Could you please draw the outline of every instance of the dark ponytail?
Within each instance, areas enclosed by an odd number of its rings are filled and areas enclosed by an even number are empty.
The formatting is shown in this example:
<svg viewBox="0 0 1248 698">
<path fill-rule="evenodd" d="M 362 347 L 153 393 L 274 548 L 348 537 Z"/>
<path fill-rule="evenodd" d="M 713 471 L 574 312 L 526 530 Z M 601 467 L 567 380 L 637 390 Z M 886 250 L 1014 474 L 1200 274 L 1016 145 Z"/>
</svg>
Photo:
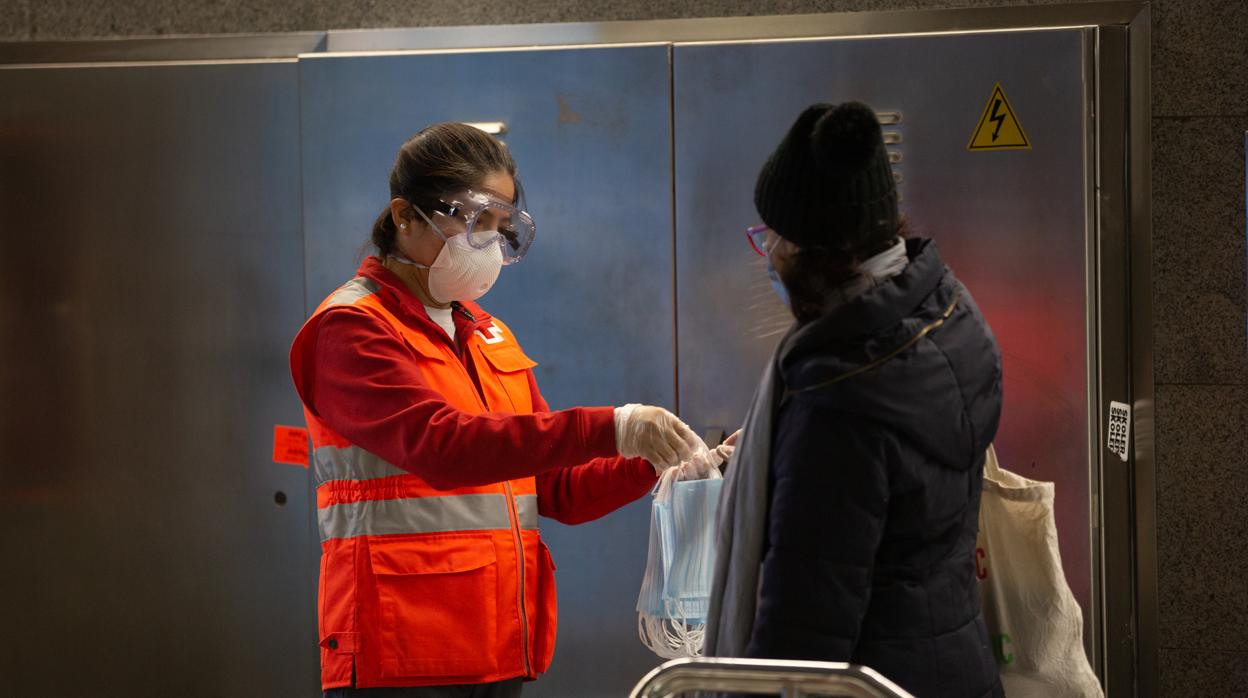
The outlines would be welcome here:
<svg viewBox="0 0 1248 698">
<path fill-rule="evenodd" d="M 390 209 L 386 207 L 378 217 L 372 226 L 371 241 L 378 257 L 385 258 L 394 252 L 396 248 L 396 231 Z"/>
<path fill-rule="evenodd" d="M 390 198 L 403 198 L 427 213 L 441 197 L 456 190 L 478 186 L 493 173 L 504 172 L 514 178 L 516 174 L 515 162 L 505 146 L 492 136 L 474 127 L 461 123 L 447 122 L 428 126 L 402 145 L 389 177 Z M 377 255 L 383 258 L 395 252 L 397 230 L 388 204 L 374 222 L 371 239 Z"/>
</svg>

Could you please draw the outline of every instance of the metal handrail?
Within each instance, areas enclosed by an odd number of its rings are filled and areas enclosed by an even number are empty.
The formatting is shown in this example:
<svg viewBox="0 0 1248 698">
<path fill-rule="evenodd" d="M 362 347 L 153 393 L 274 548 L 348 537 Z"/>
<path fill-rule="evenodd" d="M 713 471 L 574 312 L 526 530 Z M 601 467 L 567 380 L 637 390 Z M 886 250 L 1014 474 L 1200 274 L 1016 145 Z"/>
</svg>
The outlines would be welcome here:
<svg viewBox="0 0 1248 698">
<path fill-rule="evenodd" d="M 804 696 L 846 696 L 852 698 L 914 698 L 911 694 L 868 667 L 838 662 L 826 662 L 724 658 L 683 658 L 668 661 L 647 674 L 632 691 L 629 698 L 668 698 L 692 691 L 712 691 L 780 695 L 786 698 L 800 698 Z"/>
</svg>

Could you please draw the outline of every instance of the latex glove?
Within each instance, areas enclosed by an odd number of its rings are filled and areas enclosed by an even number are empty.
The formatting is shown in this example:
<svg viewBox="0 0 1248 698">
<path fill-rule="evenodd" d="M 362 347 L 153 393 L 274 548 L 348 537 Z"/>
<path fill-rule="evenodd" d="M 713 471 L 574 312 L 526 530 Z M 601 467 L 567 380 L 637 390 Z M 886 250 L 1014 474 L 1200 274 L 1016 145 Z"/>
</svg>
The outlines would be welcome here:
<svg viewBox="0 0 1248 698">
<path fill-rule="evenodd" d="M 682 464 L 681 479 L 689 480 L 696 479 L 704 479 L 710 476 L 712 469 L 722 469 L 723 465 L 727 462 L 736 448 L 735 444 L 740 432 L 738 432 L 723 443 L 712 449 L 696 452 L 692 458 Z"/>
<path fill-rule="evenodd" d="M 640 457 L 649 461 L 658 473 L 689 459 L 700 449 L 705 450 L 705 445 L 687 425 L 672 413 L 660 407 L 635 404 L 629 404 L 615 409 L 616 444 L 618 452 L 624 457 Z"/>
</svg>

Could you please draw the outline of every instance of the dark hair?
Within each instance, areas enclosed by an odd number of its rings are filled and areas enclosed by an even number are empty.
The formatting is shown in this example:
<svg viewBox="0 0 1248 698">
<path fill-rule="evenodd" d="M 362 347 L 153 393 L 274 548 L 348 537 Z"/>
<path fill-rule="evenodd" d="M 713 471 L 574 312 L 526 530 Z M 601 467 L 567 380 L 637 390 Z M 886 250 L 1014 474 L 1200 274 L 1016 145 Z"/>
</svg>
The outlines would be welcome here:
<svg viewBox="0 0 1248 698">
<path fill-rule="evenodd" d="M 889 235 L 877 235 L 874 239 L 862 241 L 853 249 L 849 250 L 820 246 L 799 247 L 789 256 L 780 277 L 789 293 L 792 309 L 799 322 L 807 322 L 819 317 L 824 313 L 829 295 L 855 277 L 860 264 L 870 258 L 885 251 L 899 238 L 905 238 L 909 235 L 908 225 L 903 217 Z"/>
<path fill-rule="evenodd" d="M 441 196 L 459 189 L 479 186 L 490 174 L 502 171 L 515 178 L 517 165 L 505 146 L 494 137 L 472 126 L 454 121 L 430 125 L 404 143 L 399 152 L 390 174 L 389 183 L 391 198 L 402 198 L 428 213 Z M 371 241 L 379 256 L 384 257 L 395 252 L 397 231 L 388 204 L 373 224 Z"/>
</svg>

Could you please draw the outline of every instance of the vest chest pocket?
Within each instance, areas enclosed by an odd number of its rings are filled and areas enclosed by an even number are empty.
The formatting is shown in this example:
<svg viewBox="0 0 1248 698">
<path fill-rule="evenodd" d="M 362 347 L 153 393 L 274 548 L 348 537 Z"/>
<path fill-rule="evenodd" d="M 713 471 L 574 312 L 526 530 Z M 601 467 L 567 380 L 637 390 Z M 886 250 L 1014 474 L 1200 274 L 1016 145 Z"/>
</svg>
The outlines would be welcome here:
<svg viewBox="0 0 1248 698">
<path fill-rule="evenodd" d="M 481 411 L 479 399 L 467 373 L 460 363 L 460 360 L 449 346 L 433 340 L 417 331 L 403 331 L 405 339 L 416 355 L 416 364 L 426 385 L 440 394 L 451 404 L 457 408 L 472 413 Z"/>
<path fill-rule="evenodd" d="M 422 361 L 430 361 L 434 363 L 446 363 L 458 360 L 449 346 L 441 342 L 436 342 L 421 332 L 404 327 L 401 331 L 403 338 Z"/>
<path fill-rule="evenodd" d="M 525 355 L 515 343 L 510 343 L 497 346 L 476 346 L 473 351 L 484 359 L 489 371 L 478 371 L 490 409 L 512 411 L 519 414 L 533 413 L 534 407 L 528 372 L 538 364 Z"/>
<path fill-rule="evenodd" d="M 371 542 L 370 561 L 376 584 L 381 616 L 381 670 L 387 678 L 483 675 L 497 671 L 498 601 L 498 564 L 493 540 L 490 535 L 452 534 Z"/>
</svg>

